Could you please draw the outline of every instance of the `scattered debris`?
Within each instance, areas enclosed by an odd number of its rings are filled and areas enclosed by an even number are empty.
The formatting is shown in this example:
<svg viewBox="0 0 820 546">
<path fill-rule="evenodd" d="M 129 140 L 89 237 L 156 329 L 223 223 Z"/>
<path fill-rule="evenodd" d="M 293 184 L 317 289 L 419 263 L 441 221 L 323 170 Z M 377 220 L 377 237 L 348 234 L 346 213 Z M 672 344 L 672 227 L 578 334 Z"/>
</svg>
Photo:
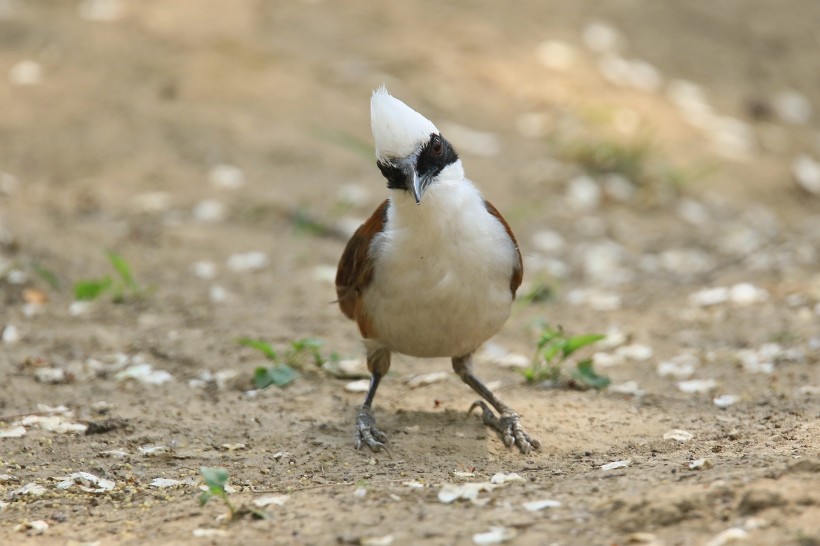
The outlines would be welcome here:
<svg viewBox="0 0 820 546">
<path fill-rule="evenodd" d="M 713 463 L 709 460 L 705 458 L 700 458 L 693 461 L 688 465 L 689 469 L 698 469 L 696 470 L 704 469 L 708 469 L 713 467 Z"/>
<path fill-rule="evenodd" d="M 601 469 L 606 471 L 618 469 L 628 467 L 632 463 L 631 459 L 616 461 L 602 465 L 601 464 Z"/>
<path fill-rule="evenodd" d="M 713 399 L 713 403 L 719 408 L 724 409 L 740 401 L 740 397 L 736 395 L 732 394 L 723 394 Z"/>
<path fill-rule="evenodd" d="M 748 532 L 743 529 L 738 527 L 734 527 L 726 530 L 720 533 L 707 542 L 705 546 L 724 546 L 737 541 L 744 540 L 748 537 Z"/>
<path fill-rule="evenodd" d="M 46 493 L 46 488 L 42 486 L 35 483 L 28 483 L 19 488 L 14 490 L 9 493 L 9 497 L 13 498 L 17 496 L 29 495 L 32 496 L 40 496 Z"/>
<path fill-rule="evenodd" d="M 407 380 L 407 385 L 412 388 L 420 387 L 443 381 L 451 375 L 447 372 L 433 372 L 427 374 L 415 375 Z"/>
<path fill-rule="evenodd" d="M 14 527 L 14 530 L 20 532 L 28 532 L 32 535 L 42 535 L 47 531 L 49 527 L 48 523 L 42 520 L 36 520 L 32 521 L 27 521 L 23 523 L 19 524 Z"/>
<path fill-rule="evenodd" d="M 685 393 L 706 393 L 716 388 L 718 383 L 715 380 L 710 378 L 711 379 L 698 379 L 678 382 L 677 385 L 679 390 Z"/>
<path fill-rule="evenodd" d="M 518 481 L 524 481 L 523 477 L 516 473 L 503 473 L 499 472 L 492 476 L 490 482 L 497 485 L 504 484 L 509 482 Z"/>
<path fill-rule="evenodd" d="M 366 379 L 361 379 L 363 380 L 354 381 L 346 384 L 344 388 L 347 392 L 358 393 L 367 392 L 369 388 L 370 384 L 370 380 Z"/>
<path fill-rule="evenodd" d="M 25 436 L 27 432 L 26 428 L 23 426 L 14 426 L 4 429 L 0 429 L 0 438 L 19 438 Z"/>
<path fill-rule="evenodd" d="M 151 481 L 149 485 L 153 487 L 161 488 L 165 488 L 176 487 L 180 485 L 184 485 L 187 483 L 185 481 L 173 479 L 163 478 L 156 478 Z"/>
<path fill-rule="evenodd" d="M 115 379 L 119 381 L 134 379 L 142 383 L 150 385 L 160 385 L 173 380 L 173 376 L 169 372 L 162 370 L 154 370 L 152 365 L 147 363 L 139 363 L 130 366 L 124 370 L 119 372 L 115 375 Z"/>
<path fill-rule="evenodd" d="M 269 258 L 264 252 L 258 251 L 251 251 L 249 252 L 232 254 L 227 261 L 227 265 L 230 270 L 234 272 L 253 272 L 261 270 L 265 268 L 269 265 Z"/>
<path fill-rule="evenodd" d="M 444 484 L 438 494 L 438 500 L 444 504 L 448 504 L 458 500 L 468 500 L 474 504 L 482 505 L 489 501 L 489 499 L 478 499 L 479 493 L 483 491 L 490 491 L 498 485 L 488 482 L 479 482 L 477 483 L 451 484 Z"/>
<path fill-rule="evenodd" d="M 272 505 L 279 506 L 283 506 L 287 501 L 289 497 L 286 495 L 266 495 L 253 500 L 253 504 L 257 507 L 262 508 Z"/>
<path fill-rule="evenodd" d="M 228 164 L 217 164 L 210 169 L 208 173 L 208 178 L 211 184 L 215 187 L 221 189 L 235 190 L 241 188 L 245 183 L 245 179 L 243 171 L 238 167 Z"/>
<path fill-rule="evenodd" d="M 523 503 L 522 505 L 524 509 L 531 512 L 535 512 L 540 511 L 547 508 L 552 508 L 559 507 L 563 504 L 559 501 L 555 500 L 546 499 L 544 500 L 532 501 Z"/>
<path fill-rule="evenodd" d="M 474 544 L 479 545 L 485 545 L 498 544 L 512 540 L 517 534 L 514 529 L 501 526 L 492 526 L 488 532 L 474 534 L 472 538 Z"/>
</svg>

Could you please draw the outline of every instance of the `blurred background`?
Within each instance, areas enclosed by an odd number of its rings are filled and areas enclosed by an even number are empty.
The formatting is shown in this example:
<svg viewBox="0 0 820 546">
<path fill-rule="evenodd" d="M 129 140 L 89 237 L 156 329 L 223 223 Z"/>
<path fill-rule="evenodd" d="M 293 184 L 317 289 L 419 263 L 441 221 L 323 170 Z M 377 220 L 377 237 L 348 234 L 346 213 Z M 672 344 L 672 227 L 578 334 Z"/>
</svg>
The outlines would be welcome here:
<svg viewBox="0 0 820 546">
<path fill-rule="evenodd" d="M 793 301 L 811 315 L 820 296 L 816 274 L 820 244 L 820 55 L 820 5 L 811 0 L 791 0 L 786 7 L 763 1 L 659 3 L 648 0 L 531 2 L 511 8 L 493 2 L 386 4 L 365 2 L 259 1 L 0 0 L 0 275 L 9 322 L 29 322 L 29 336 L 43 326 L 55 328 L 68 316 L 81 331 L 117 317 L 136 321 L 148 338 L 164 340 L 167 329 L 212 330 L 207 351 L 191 340 L 192 359 L 208 362 L 229 351 L 237 331 L 274 339 L 319 335 L 345 354 L 357 354 L 358 342 L 334 305 L 333 271 L 346 239 L 387 194 L 375 165 L 369 125 L 369 95 L 379 84 L 434 121 L 461 153 L 467 173 L 513 225 L 525 256 L 524 301 L 553 305 L 520 311 L 520 324 L 542 315 L 600 330 L 628 316 L 634 330 L 650 337 L 657 318 L 646 316 L 649 307 L 668 314 L 699 289 L 748 283 L 752 303 L 767 291 L 798 292 Z M 155 298 L 149 305 L 135 297 L 137 310 L 77 303 L 76 284 L 111 272 L 104 250 L 118 252 Z M 768 329 L 772 316 L 739 320 L 750 338 L 760 337 L 747 322 Z M 528 344 L 527 328 L 513 328 L 512 338 Z M 110 344 L 134 342 L 108 333 Z"/>
</svg>

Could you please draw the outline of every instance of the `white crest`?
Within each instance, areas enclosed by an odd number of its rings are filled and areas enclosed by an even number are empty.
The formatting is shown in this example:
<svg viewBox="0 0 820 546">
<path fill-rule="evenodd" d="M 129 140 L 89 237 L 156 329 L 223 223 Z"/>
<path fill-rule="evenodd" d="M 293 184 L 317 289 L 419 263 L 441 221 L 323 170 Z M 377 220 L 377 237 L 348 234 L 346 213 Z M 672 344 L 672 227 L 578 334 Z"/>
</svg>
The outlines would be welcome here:
<svg viewBox="0 0 820 546">
<path fill-rule="evenodd" d="M 432 122 L 399 100 L 390 95 L 384 86 L 373 92 L 371 100 L 371 127 L 375 142 L 376 155 L 378 159 L 395 159 L 407 157 L 413 153 L 424 143 L 428 141 L 432 133 L 439 134 L 438 130 Z"/>
</svg>

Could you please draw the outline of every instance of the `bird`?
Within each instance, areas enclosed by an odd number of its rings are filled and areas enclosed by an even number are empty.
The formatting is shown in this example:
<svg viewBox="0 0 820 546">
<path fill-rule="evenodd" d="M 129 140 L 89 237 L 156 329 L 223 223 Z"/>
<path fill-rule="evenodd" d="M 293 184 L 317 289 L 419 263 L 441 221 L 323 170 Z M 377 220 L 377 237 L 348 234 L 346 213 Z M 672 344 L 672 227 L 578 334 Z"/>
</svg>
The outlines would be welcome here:
<svg viewBox="0 0 820 546">
<path fill-rule="evenodd" d="M 387 435 L 376 427 L 372 406 L 378 386 L 389 369 L 393 352 L 416 357 L 450 357 L 454 372 L 482 398 L 471 404 L 468 414 L 479 407 L 483 423 L 497 431 L 508 448 L 516 445 L 523 454 L 540 448 L 540 442 L 525 431 L 516 412 L 492 393 L 473 373 L 473 354 L 482 344 L 499 331 L 508 318 L 514 297 L 523 277 L 523 263 L 517 241 L 507 222 L 466 176 L 459 154 L 432 122 L 381 87 L 373 91 L 370 103 L 371 127 L 375 143 L 376 163 L 387 183 L 388 197 L 349 239 L 339 261 L 336 278 L 337 301 L 344 315 L 356 322 L 366 350 L 367 366 L 371 376 L 365 399 L 357 412 L 354 443 L 357 450 L 366 444 L 374 453 L 386 448 Z"/>
</svg>

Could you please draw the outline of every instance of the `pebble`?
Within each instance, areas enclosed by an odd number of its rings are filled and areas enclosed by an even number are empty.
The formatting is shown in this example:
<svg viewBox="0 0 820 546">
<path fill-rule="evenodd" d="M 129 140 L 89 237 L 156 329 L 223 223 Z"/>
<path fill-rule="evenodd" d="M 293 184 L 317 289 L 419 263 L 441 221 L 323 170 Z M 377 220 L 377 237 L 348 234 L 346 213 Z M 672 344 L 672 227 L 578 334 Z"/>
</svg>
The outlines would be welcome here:
<svg viewBox="0 0 820 546">
<path fill-rule="evenodd" d="M 193 275 L 199 278 L 207 280 L 215 278 L 217 271 L 217 266 L 213 261 L 207 260 L 201 260 L 193 263 L 190 268 Z"/>
<path fill-rule="evenodd" d="M 598 53 L 610 53 L 618 50 L 623 44 L 623 39 L 619 31 L 608 23 L 600 21 L 593 21 L 586 25 L 582 31 L 582 39 L 586 47 L 592 51 Z"/>
<path fill-rule="evenodd" d="M 468 500 L 475 504 L 482 504 L 478 497 L 479 493 L 483 491 L 490 491 L 496 487 L 496 485 L 488 482 L 478 482 L 476 483 L 450 484 L 445 483 L 439 491 L 437 498 L 441 503 L 448 504 L 455 502 L 457 500 Z"/>
<path fill-rule="evenodd" d="M 24 426 L 14 426 L 4 429 L 0 429 L 0 438 L 19 438 L 24 436 L 28 433 Z"/>
<path fill-rule="evenodd" d="M 752 127 L 744 121 L 728 116 L 713 116 L 706 122 L 706 129 L 709 133 L 716 151 L 727 158 L 738 160 L 746 159 L 756 147 L 756 138 Z"/>
<path fill-rule="evenodd" d="M 641 344 L 633 344 L 619 347 L 615 350 L 615 354 L 623 358 L 636 362 L 642 362 L 651 358 L 653 354 L 653 349 L 649 346 Z"/>
<path fill-rule="evenodd" d="M 782 121 L 796 125 L 804 125 L 808 123 L 812 115 L 812 106 L 808 99 L 802 94 L 793 90 L 788 90 L 779 92 L 774 98 L 773 103 L 774 109 L 778 116 Z"/>
<path fill-rule="evenodd" d="M 217 164 L 210 169 L 208 173 L 208 180 L 214 188 L 233 190 L 241 188 L 245 183 L 245 177 L 243 171 L 238 167 L 228 164 Z"/>
<path fill-rule="evenodd" d="M 35 520 L 33 521 L 27 521 L 23 523 L 17 525 L 14 529 L 19 532 L 28 532 L 32 535 L 42 535 L 47 531 L 49 527 L 48 523 L 43 520 Z"/>
<path fill-rule="evenodd" d="M 154 370 L 152 365 L 147 363 L 140 363 L 131 366 L 119 372 L 115 375 L 115 379 L 121 381 L 130 379 L 134 379 L 142 383 L 149 385 L 160 385 L 173 380 L 173 376 L 169 372 L 162 370 Z"/>
<path fill-rule="evenodd" d="M 586 212 L 594 210 L 600 205 L 602 194 L 600 185 L 592 178 L 586 175 L 580 175 L 570 180 L 567 187 L 566 194 L 566 198 L 569 205 L 575 210 L 581 212 Z"/>
<path fill-rule="evenodd" d="M 676 212 L 679 218 L 688 223 L 694 226 L 703 226 L 709 223 L 711 219 L 708 210 L 705 205 L 692 199 L 684 198 L 679 201 Z"/>
<path fill-rule="evenodd" d="M 227 208 L 225 204 L 220 201 L 212 199 L 207 199 L 199 202 L 193 209 L 193 216 L 197 221 L 205 223 L 214 223 L 219 222 L 225 219 Z"/>
<path fill-rule="evenodd" d="M 495 474 L 491 478 L 490 483 L 495 484 L 502 484 L 514 481 L 525 481 L 519 474 L 515 473 L 504 473 L 500 472 Z"/>
<path fill-rule="evenodd" d="M 623 203 L 628 203 L 632 201 L 636 193 L 636 188 L 635 184 L 623 175 L 613 173 L 604 177 L 603 182 L 604 190 L 609 197 L 616 201 Z"/>
<path fill-rule="evenodd" d="M 269 258 L 264 252 L 258 251 L 251 251 L 243 253 L 237 253 L 230 256 L 227 261 L 227 265 L 230 270 L 236 272 L 250 272 L 262 270 L 269 265 Z"/>
<path fill-rule="evenodd" d="M 673 80 L 669 82 L 666 91 L 666 96 L 679 110 L 687 122 L 697 127 L 703 127 L 707 119 L 711 119 L 713 115 L 712 108 L 707 99 L 703 88 L 699 85 L 687 80 Z"/>
<path fill-rule="evenodd" d="M 606 368 L 616 366 L 623 364 L 624 360 L 620 355 L 602 352 L 597 352 L 592 355 L 592 359 L 595 367 Z"/>
<path fill-rule="evenodd" d="M 167 211 L 170 208 L 172 199 L 170 193 L 161 191 L 155 192 L 147 192 L 136 195 L 132 199 L 133 208 L 139 212 L 152 213 Z"/>
<path fill-rule="evenodd" d="M 289 498 L 287 495 L 266 495 L 253 500 L 253 504 L 259 508 L 263 508 L 272 505 L 283 507 Z"/>
<path fill-rule="evenodd" d="M 359 543 L 363 546 L 390 546 L 394 541 L 394 535 L 385 535 L 378 537 L 362 537 Z"/>
<path fill-rule="evenodd" d="M 565 70 L 569 68 L 576 62 L 577 56 L 577 51 L 573 46 L 565 42 L 556 40 L 550 40 L 539 43 L 536 47 L 535 53 L 538 60 L 544 67 L 554 70 Z"/>
<path fill-rule="evenodd" d="M 230 299 L 230 294 L 225 288 L 220 285 L 215 284 L 209 287 L 209 300 L 214 303 L 222 303 Z"/>
<path fill-rule="evenodd" d="M 796 182 L 801 189 L 813 195 L 820 195 L 820 163 L 813 158 L 805 154 L 802 154 L 795 158 L 792 164 L 792 171 Z"/>
<path fill-rule="evenodd" d="M 708 459 L 704 458 L 700 458 L 692 461 L 688 466 L 689 468 L 695 470 L 713 468 L 713 463 Z"/>
<path fill-rule="evenodd" d="M 43 79 L 43 69 L 41 64 L 35 61 L 29 60 L 24 60 L 18 62 L 11 67 L 8 76 L 10 83 L 17 86 L 35 86 L 41 84 Z"/>
<path fill-rule="evenodd" d="M 630 380 L 623 383 L 611 385 L 607 388 L 608 391 L 626 395 L 629 395 L 639 397 L 644 395 L 645 391 L 639 387 L 638 383 L 634 380 Z"/>
<path fill-rule="evenodd" d="M 565 247 L 566 242 L 563 236 L 558 232 L 551 230 L 541 230 L 532 235 L 530 240 L 531 244 L 540 251 L 547 253 L 554 253 L 559 252 Z"/>
<path fill-rule="evenodd" d="M 81 316 L 87 314 L 93 307 L 93 301 L 75 301 L 70 303 L 67 310 L 69 315 L 73 317 Z"/>
<path fill-rule="evenodd" d="M 661 74 L 654 66 L 647 62 L 639 59 L 628 60 L 615 53 L 610 53 L 603 56 L 599 62 L 599 70 L 604 77 L 613 84 L 620 87 L 630 87 L 641 91 L 650 92 L 658 91 L 664 83 Z"/>
<path fill-rule="evenodd" d="M 7 495 L 12 498 L 18 496 L 26 495 L 35 496 L 41 496 L 47 492 L 46 488 L 42 486 L 35 483 L 28 483 L 19 488 L 12 491 Z"/>
<path fill-rule="evenodd" d="M 740 400 L 739 396 L 732 394 L 723 394 L 713 399 L 713 403 L 719 408 L 724 409 L 736 403 Z"/>
<path fill-rule="evenodd" d="M 95 493 L 104 493 L 113 490 L 115 486 L 114 481 L 101 478 L 93 474 L 85 472 L 75 472 L 68 476 L 56 478 L 54 478 L 61 481 L 55 486 L 59 489 L 68 489 L 75 486 L 86 492 Z"/>
<path fill-rule="evenodd" d="M 172 479 L 164 478 L 154 478 L 149 484 L 149 486 L 160 488 L 168 488 L 186 484 L 181 480 Z"/>
<path fill-rule="evenodd" d="M 567 292 L 565 299 L 570 305 L 577 306 L 585 305 L 594 310 L 603 311 L 610 311 L 619 309 L 622 305 L 621 296 L 615 293 L 608 292 L 592 288 L 594 289 L 574 289 Z"/>
<path fill-rule="evenodd" d="M 677 382 L 677 386 L 679 390 L 685 393 L 706 393 L 716 388 L 717 384 L 715 380 L 710 378 L 701 380 L 700 379 Z"/>
<path fill-rule="evenodd" d="M 14 344 L 20 341 L 21 338 L 19 330 L 16 326 L 12 325 L 6 325 L 2 330 L 2 334 L 0 334 L 0 341 L 5 344 L 10 345 Z"/>
<path fill-rule="evenodd" d="M 217 528 L 197 528 L 192 531 L 192 535 L 196 538 L 207 538 L 224 537 L 228 536 L 228 532 L 226 530 Z"/>
<path fill-rule="evenodd" d="M 695 355 L 688 353 L 677 355 L 669 360 L 660 362 L 657 367 L 657 372 L 661 377 L 672 376 L 679 379 L 687 379 L 693 375 L 700 363 L 700 359 Z"/>
</svg>

